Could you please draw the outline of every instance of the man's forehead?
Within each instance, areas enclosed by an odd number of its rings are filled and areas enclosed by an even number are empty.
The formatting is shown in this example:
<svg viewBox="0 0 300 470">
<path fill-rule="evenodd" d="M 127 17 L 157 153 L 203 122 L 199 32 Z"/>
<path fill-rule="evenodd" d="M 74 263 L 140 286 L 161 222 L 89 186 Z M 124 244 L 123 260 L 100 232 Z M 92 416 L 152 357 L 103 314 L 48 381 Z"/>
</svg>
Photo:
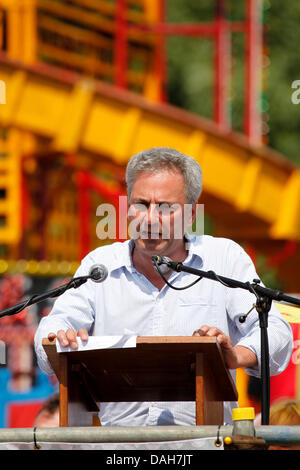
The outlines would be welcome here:
<svg viewBox="0 0 300 470">
<path fill-rule="evenodd" d="M 134 196 L 138 196 L 145 197 L 147 201 L 153 195 L 162 195 L 162 201 L 165 200 L 165 196 L 172 199 L 177 195 L 185 192 L 185 182 L 183 177 L 181 173 L 172 171 L 165 171 L 161 170 L 163 171 L 153 173 L 149 172 L 143 172 L 138 175 L 133 185 L 132 192 Z"/>
<path fill-rule="evenodd" d="M 160 178 L 161 176 L 166 177 L 179 177 L 183 179 L 183 177 L 182 172 L 178 169 L 174 167 L 160 167 L 162 168 L 157 168 L 141 170 L 136 173 L 135 177 L 135 181 L 142 178 Z"/>
</svg>

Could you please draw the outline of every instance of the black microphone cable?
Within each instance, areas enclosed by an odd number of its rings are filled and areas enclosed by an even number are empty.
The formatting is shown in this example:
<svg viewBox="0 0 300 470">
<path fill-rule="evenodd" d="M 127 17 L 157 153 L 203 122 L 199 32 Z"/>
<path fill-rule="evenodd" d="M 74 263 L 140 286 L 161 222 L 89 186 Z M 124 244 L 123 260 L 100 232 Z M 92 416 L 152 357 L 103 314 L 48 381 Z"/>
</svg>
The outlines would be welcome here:
<svg viewBox="0 0 300 470">
<path fill-rule="evenodd" d="M 157 258 L 154 256 L 153 255 L 152 260 L 155 269 L 162 278 L 167 285 L 171 288 L 175 290 L 184 290 L 191 287 L 204 278 L 202 277 L 200 277 L 190 284 L 186 286 L 181 287 L 177 287 L 168 282 L 168 281 L 165 277 L 161 271 L 157 262 Z"/>
</svg>

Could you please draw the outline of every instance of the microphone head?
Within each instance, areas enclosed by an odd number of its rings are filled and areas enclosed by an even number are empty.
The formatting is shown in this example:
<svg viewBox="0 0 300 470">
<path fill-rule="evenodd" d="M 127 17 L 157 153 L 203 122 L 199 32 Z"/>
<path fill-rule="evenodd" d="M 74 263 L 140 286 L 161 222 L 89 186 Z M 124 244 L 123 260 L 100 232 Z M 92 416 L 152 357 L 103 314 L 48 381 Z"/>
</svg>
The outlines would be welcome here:
<svg viewBox="0 0 300 470">
<path fill-rule="evenodd" d="M 161 261 L 161 257 L 157 255 L 155 255 L 151 257 L 153 265 L 155 266 L 155 264 L 158 264 L 159 265 Z"/>
<path fill-rule="evenodd" d="M 101 264 L 96 264 L 92 266 L 89 271 L 89 276 L 93 281 L 98 283 L 102 282 L 106 279 L 108 275 L 108 272 L 107 267 Z"/>
<path fill-rule="evenodd" d="M 155 255 L 151 257 L 153 258 L 152 259 L 153 263 L 156 262 L 156 264 L 160 266 L 161 265 L 169 265 L 170 261 L 171 262 L 173 261 L 169 258 L 164 256 Z"/>
<path fill-rule="evenodd" d="M 169 275 L 172 271 L 168 263 L 171 262 L 171 259 L 167 257 L 156 255 L 154 256 L 152 256 L 153 266 L 155 271 L 159 273 L 161 273 L 165 275 Z M 159 270 L 158 267 L 158 266 L 160 266 Z"/>
</svg>

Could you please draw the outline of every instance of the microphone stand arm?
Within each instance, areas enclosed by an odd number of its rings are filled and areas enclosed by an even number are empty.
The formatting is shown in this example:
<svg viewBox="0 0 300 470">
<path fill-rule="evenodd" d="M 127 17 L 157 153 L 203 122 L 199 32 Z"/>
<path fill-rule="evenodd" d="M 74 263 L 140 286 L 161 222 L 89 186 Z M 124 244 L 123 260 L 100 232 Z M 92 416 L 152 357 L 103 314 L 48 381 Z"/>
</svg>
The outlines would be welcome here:
<svg viewBox="0 0 300 470">
<path fill-rule="evenodd" d="M 278 290 L 269 289 L 260 285 L 260 279 L 253 280 L 253 283 L 247 282 L 243 282 L 218 275 L 212 271 L 204 271 L 183 265 L 181 262 L 175 262 L 170 260 L 162 262 L 158 262 L 158 257 L 154 256 L 152 258 L 154 265 L 161 276 L 164 278 L 158 267 L 159 264 L 165 264 L 176 272 L 185 272 L 216 281 L 220 282 L 227 287 L 234 288 L 241 288 L 249 291 L 256 296 L 256 302 L 255 307 L 258 313 L 260 329 L 261 349 L 261 407 L 262 425 L 269 425 L 270 391 L 269 351 L 268 336 L 268 314 L 271 308 L 273 300 L 285 302 L 300 306 L 300 300 L 287 295 Z M 246 315 L 240 318 L 241 323 L 246 320 Z"/>
<path fill-rule="evenodd" d="M 54 298 L 59 296 L 69 289 L 72 288 L 77 288 L 86 282 L 91 276 L 82 276 L 75 278 L 71 279 L 68 283 L 46 292 L 40 295 L 33 295 L 28 299 L 16 305 L 0 311 L 0 318 L 16 314 L 20 312 L 30 305 L 43 301 L 49 298 Z"/>
<path fill-rule="evenodd" d="M 171 261 L 167 263 L 164 263 L 175 271 L 180 272 L 185 272 L 193 274 L 205 278 L 220 282 L 224 284 L 228 287 L 235 288 L 241 288 L 257 294 L 262 297 L 266 297 L 272 300 L 287 302 L 295 305 L 300 306 L 300 300 L 285 294 L 279 290 L 275 290 L 268 288 L 259 285 L 260 280 L 258 279 L 254 280 L 253 283 L 247 282 L 243 282 L 233 279 L 218 275 L 212 271 L 204 271 L 189 267 L 179 262 Z"/>
</svg>

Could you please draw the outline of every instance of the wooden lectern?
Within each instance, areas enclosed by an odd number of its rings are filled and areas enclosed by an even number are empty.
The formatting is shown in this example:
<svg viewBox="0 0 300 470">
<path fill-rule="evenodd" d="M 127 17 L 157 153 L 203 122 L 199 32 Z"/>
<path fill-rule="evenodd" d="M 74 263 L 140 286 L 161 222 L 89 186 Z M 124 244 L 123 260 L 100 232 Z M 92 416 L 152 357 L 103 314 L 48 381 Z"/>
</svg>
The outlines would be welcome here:
<svg viewBox="0 0 300 470">
<path fill-rule="evenodd" d="M 63 352 L 57 352 L 55 341 L 43 340 L 43 346 L 60 385 L 60 426 L 90 426 L 97 423 L 92 419 L 98 413 L 101 402 L 160 401 L 195 401 L 196 425 L 214 425 L 223 424 L 223 401 L 237 401 L 237 391 L 233 380 L 225 364 L 221 349 L 215 338 L 187 336 L 177 337 L 137 337 L 135 348 L 118 348 Z"/>
</svg>

